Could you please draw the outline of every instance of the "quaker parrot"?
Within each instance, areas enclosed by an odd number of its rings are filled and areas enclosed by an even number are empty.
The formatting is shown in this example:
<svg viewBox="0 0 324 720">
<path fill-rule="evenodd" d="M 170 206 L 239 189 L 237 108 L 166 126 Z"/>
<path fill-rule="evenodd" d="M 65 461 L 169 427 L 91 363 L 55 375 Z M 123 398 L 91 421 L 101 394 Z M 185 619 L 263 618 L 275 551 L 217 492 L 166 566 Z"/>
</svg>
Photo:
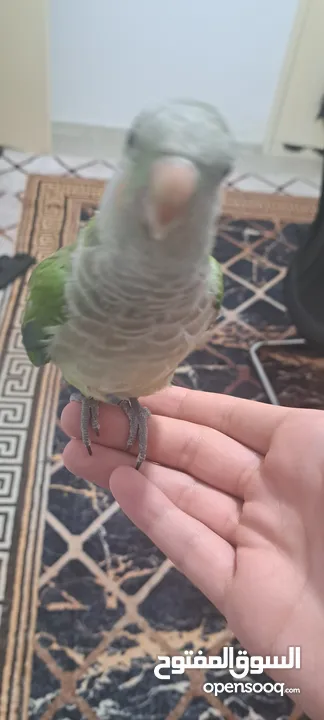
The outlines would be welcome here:
<svg viewBox="0 0 324 720">
<path fill-rule="evenodd" d="M 233 166 L 235 158 L 235 144 L 226 123 L 215 108 L 200 102 L 177 99 L 141 112 L 135 119 L 127 136 L 121 162 L 112 180 L 107 183 L 98 212 L 80 232 L 75 243 L 58 250 L 35 267 L 29 281 L 27 299 L 22 322 L 22 339 L 29 358 L 37 368 L 51 361 L 59 368 L 65 380 L 80 392 L 77 398 L 81 403 L 81 439 L 92 455 L 89 426 L 99 435 L 99 402 L 118 403 L 129 419 L 128 449 L 138 440 L 137 469 L 146 457 L 148 409 L 139 404 L 138 398 L 150 395 L 170 384 L 178 366 L 191 352 L 205 343 L 221 307 L 223 293 L 222 270 L 211 254 L 215 240 L 216 221 L 220 210 L 220 193 L 222 182 Z"/>
</svg>

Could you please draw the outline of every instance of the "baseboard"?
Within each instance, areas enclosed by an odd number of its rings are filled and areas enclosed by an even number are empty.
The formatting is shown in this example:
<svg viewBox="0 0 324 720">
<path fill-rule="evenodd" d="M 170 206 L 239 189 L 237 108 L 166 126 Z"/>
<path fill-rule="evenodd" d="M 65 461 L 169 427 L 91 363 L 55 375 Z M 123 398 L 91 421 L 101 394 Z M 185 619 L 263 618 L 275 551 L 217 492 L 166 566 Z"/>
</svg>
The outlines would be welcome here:
<svg viewBox="0 0 324 720">
<path fill-rule="evenodd" d="M 94 126 L 68 123 L 54 122 L 52 126 L 52 154 L 71 155 L 85 158 L 115 162 L 120 158 L 127 131 L 122 128 Z M 275 152 L 270 155 L 265 153 L 262 144 L 238 143 L 238 155 L 235 169 L 239 173 L 265 174 L 280 171 L 301 177 L 309 175 L 320 175 L 323 161 L 319 155 L 311 151 L 289 152 L 282 148 L 276 147 Z"/>
<path fill-rule="evenodd" d="M 127 130 L 122 128 L 94 126 L 80 124 L 57 122 L 52 122 L 52 140 L 53 154 L 67 154 L 105 160 L 115 159 L 120 156 L 124 143 Z M 262 146 L 257 144 L 245 143 L 238 143 L 239 156 L 258 156 L 262 154 Z"/>
<path fill-rule="evenodd" d="M 126 131 L 121 128 L 94 126 L 80 124 L 57 122 L 52 122 L 52 151 L 54 155 L 62 154 L 88 157 L 92 159 L 105 160 L 115 159 L 120 157 L 125 138 Z"/>
</svg>

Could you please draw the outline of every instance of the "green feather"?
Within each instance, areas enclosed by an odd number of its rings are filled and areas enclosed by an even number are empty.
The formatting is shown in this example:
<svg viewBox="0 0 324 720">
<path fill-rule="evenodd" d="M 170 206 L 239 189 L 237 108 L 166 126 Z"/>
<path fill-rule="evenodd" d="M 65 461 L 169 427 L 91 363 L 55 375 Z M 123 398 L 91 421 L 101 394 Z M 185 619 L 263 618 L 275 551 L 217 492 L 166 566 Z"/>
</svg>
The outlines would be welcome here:
<svg viewBox="0 0 324 720">
<path fill-rule="evenodd" d="M 69 271 L 73 246 L 62 248 L 51 256 L 43 260 L 34 270 L 31 276 L 28 287 L 29 292 L 22 321 L 22 340 L 29 358 L 33 364 L 39 367 L 50 361 L 47 351 L 48 342 L 50 335 L 47 329 L 61 325 L 65 319 L 64 293 L 66 278 Z"/>
<path fill-rule="evenodd" d="M 31 362 L 38 367 L 50 362 L 48 351 L 49 342 L 54 328 L 63 324 L 66 318 L 65 297 L 65 283 L 71 268 L 71 256 L 81 238 L 87 245 L 94 244 L 96 235 L 95 218 L 92 218 L 85 228 L 81 231 L 77 240 L 74 244 L 59 249 L 52 255 L 40 262 L 32 272 L 28 286 L 28 296 L 22 320 L 22 340 L 28 356 Z"/>
<path fill-rule="evenodd" d="M 214 304 L 215 310 L 219 313 L 222 304 L 224 293 L 224 286 L 222 269 L 220 264 L 213 256 L 209 256 L 210 270 L 210 291 L 214 296 Z"/>
</svg>

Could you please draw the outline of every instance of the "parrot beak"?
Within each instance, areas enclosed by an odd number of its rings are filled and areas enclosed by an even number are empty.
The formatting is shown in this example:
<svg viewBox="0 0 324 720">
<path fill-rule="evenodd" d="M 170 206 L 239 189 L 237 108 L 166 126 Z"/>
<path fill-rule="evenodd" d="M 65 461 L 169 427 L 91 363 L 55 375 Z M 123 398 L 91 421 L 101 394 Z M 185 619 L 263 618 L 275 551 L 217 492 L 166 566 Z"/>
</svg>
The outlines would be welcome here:
<svg viewBox="0 0 324 720">
<path fill-rule="evenodd" d="M 146 217 L 150 233 L 154 239 L 160 240 L 164 238 L 173 224 L 180 219 L 197 188 L 198 184 L 199 175 L 198 171 L 192 162 L 180 157 L 170 157 L 156 161 L 153 165 L 149 188 L 149 194 Z"/>
</svg>

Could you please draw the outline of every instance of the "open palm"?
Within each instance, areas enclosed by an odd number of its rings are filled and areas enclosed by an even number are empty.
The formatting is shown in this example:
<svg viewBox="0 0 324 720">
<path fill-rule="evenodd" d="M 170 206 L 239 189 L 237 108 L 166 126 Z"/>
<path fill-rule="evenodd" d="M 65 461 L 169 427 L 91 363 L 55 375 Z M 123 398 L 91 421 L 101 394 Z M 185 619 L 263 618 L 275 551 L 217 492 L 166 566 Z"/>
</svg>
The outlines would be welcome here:
<svg viewBox="0 0 324 720">
<path fill-rule="evenodd" d="M 64 462 L 72 472 L 111 490 L 124 512 L 218 608 L 225 616 L 231 629 L 251 654 L 287 654 L 289 645 L 301 646 L 302 669 L 271 673 L 273 678 L 302 689 L 302 705 L 312 718 L 323 717 L 324 699 L 320 697 L 322 667 L 320 657 L 324 660 L 324 412 L 277 407 L 231 397 L 173 388 L 145 399 L 145 404 L 150 410 L 148 459 L 139 472 L 133 470 L 134 458 L 123 451 L 127 437 L 127 420 L 117 407 L 102 407 L 100 439 L 93 437 L 93 457 L 89 456 L 79 439 L 72 439 L 64 451 Z M 72 402 L 62 413 L 62 427 L 71 437 L 78 438 L 80 419 L 78 404 Z"/>
</svg>

